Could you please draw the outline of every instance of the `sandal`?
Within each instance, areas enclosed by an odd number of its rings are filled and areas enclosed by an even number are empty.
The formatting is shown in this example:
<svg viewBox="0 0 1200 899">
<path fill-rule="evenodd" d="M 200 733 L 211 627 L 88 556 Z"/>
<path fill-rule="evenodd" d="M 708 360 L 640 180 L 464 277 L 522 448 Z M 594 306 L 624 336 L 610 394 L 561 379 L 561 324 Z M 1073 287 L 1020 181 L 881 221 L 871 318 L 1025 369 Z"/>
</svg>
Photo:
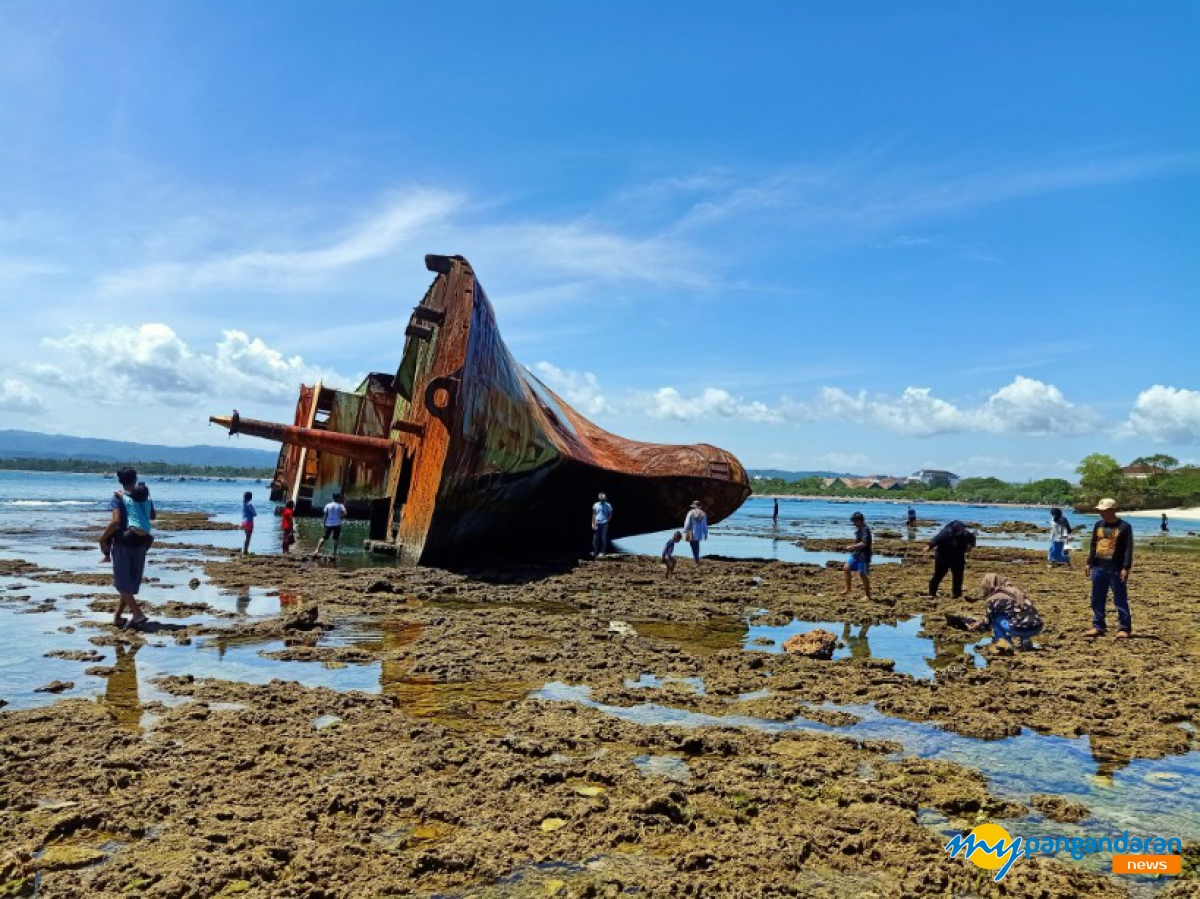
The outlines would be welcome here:
<svg viewBox="0 0 1200 899">
<path fill-rule="evenodd" d="M 1083 636 L 1087 638 L 1105 637 L 1106 632 L 1093 627 L 1083 633 Z"/>
<path fill-rule="evenodd" d="M 1131 633 L 1127 631 L 1123 630 L 1119 630 L 1115 635 L 1115 639 L 1131 639 Z"/>
<path fill-rule="evenodd" d="M 141 630 L 145 625 L 149 624 L 150 619 L 144 616 L 138 619 L 131 619 L 127 625 L 127 629 L 136 630 Z"/>
</svg>

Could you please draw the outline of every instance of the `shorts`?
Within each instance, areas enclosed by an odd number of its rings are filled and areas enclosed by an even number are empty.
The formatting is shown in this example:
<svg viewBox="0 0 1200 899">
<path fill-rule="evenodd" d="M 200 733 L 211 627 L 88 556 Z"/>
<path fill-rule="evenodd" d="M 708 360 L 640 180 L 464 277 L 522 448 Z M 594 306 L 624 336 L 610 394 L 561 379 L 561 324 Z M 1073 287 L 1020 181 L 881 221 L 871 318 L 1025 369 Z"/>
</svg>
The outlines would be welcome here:
<svg viewBox="0 0 1200 899">
<path fill-rule="evenodd" d="M 118 592 L 136 595 L 139 591 L 144 572 L 145 563 L 148 547 L 114 543 L 111 548 L 114 579 L 114 587 Z"/>
<path fill-rule="evenodd" d="M 852 556 L 847 560 L 847 564 L 851 572 L 859 572 L 864 576 L 869 576 L 870 570 L 870 563 Z"/>
<path fill-rule="evenodd" d="M 241 528 L 248 535 L 252 534 L 254 529 L 254 522 L 251 520 L 246 520 L 242 522 Z"/>
<path fill-rule="evenodd" d="M 335 526 L 326 526 L 324 530 L 324 535 L 322 539 L 328 540 L 332 538 L 336 541 L 341 539 L 340 538 L 342 527 L 340 524 Z"/>
<path fill-rule="evenodd" d="M 295 541 L 294 530 L 290 529 L 282 531 L 282 544 L 285 548 L 293 545 Z"/>
</svg>

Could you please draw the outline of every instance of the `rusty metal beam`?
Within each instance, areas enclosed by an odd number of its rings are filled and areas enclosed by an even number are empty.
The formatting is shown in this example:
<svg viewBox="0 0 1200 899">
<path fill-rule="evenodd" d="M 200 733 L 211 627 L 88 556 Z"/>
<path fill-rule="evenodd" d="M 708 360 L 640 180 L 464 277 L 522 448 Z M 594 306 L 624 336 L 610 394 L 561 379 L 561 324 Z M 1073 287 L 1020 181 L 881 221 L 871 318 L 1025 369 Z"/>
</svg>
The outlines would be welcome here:
<svg viewBox="0 0 1200 899">
<path fill-rule="evenodd" d="M 289 445 L 300 446 L 358 461 L 385 465 L 391 456 L 394 444 L 389 440 L 242 418 L 236 412 L 230 416 L 211 416 L 208 421 L 226 428 L 231 435 L 242 433 Z"/>
</svg>

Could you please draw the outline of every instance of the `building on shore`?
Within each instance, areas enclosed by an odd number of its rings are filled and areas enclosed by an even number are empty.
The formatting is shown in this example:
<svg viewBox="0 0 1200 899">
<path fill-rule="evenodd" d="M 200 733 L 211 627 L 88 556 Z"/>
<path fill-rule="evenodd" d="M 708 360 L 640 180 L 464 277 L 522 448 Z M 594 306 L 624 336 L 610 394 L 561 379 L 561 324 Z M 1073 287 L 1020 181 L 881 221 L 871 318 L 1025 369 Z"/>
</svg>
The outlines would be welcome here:
<svg viewBox="0 0 1200 899">
<path fill-rule="evenodd" d="M 924 469 L 916 471 L 907 479 L 908 483 L 920 483 L 932 487 L 946 487 L 953 489 L 957 486 L 961 478 L 954 473 L 946 470 L 928 469 Z"/>
</svg>

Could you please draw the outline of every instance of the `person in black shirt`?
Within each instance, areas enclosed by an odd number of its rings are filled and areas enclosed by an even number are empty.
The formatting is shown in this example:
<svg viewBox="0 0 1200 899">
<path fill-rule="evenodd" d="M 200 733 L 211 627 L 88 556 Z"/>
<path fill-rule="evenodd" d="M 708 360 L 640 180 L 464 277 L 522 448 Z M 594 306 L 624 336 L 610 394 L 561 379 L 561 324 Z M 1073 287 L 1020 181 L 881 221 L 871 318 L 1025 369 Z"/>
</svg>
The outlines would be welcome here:
<svg viewBox="0 0 1200 899">
<path fill-rule="evenodd" d="M 851 521 L 855 528 L 855 542 L 846 549 L 851 555 L 844 565 L 845 583 L 843 595 L 849 595 L 851 591 L 852 572 L 858 572 L 861 578 L 866 599 L 871 600 L 870 576 L 870 565 L 872 554 L 872 534 L 861 512 L 855 512 L 851 517 Z"/>
<path fill-rule="evenodd" d="M 927 551 L 933 551 L 935 555 L 934 571 L 929 584 L 928 593 L 931 598 L 936 598 L 939 585 L 948 571 L 952 574 L 952 597 L 961 598 L 966 556 L 976 544 L 976 536 L 968 530 L 963 522 L 956 520 L 949 523 L 934 537 L 929 541 Z"/>
<path fill-rule="evenodd" d="M 1118 617 L 1117 639 L 1129 638 L 1131 631 L 1131 615 L 1126 585 L 1133 559 L 1133 533 L 1130 524 L 1117 516 L 1115 500 L 1105 497 L 1096 505 L 1102 519 L 1094 525 L 1085 573 L 1091 582 L 1092 627 L 1084 633 L 1088 637 L 1098 637 L 1106 634 L 1106 609 L 1108 592 L 1111 590 Z"/>
</svg>

